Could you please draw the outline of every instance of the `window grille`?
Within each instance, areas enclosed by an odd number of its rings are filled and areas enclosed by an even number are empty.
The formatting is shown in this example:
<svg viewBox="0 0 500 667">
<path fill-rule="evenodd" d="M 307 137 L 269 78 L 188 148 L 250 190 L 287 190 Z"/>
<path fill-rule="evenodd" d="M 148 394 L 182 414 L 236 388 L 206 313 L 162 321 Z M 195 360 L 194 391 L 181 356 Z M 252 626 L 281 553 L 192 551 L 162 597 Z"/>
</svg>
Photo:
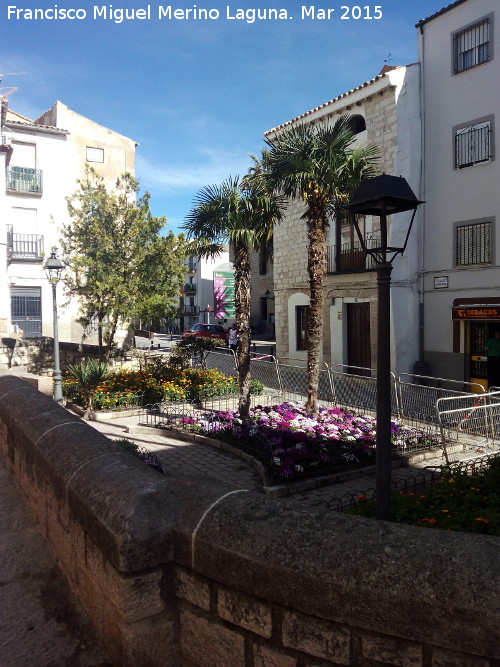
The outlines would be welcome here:
<svg viewBox="0 0 500 667">
<path fill-rule="evenodd" d="M 490 52 L 489 31 L 490 33 L 489 19 L 486 18 L 463 30 L 457 33 L 453 37 L 454 61 L 454 72 L 459 73 L 479 65 L 489 60 Z"/>
<path fill-rule="evenodd" d="M 491 222 L 485 222 L 465 225 L 461 225 L 457 227 L 457 246 L 456 264 L 459 266 L 491 263 L 492 259 L 492 231 Z"/>
<path fill-rule="evenodd" d="M 491 146 L 491 129 L 490 122 L 488 121 L 457 130 L 455 136 L 455 168 L 460 169 L 471 166 L 478 163 L 489 161 L 492 157 Z"/>
</svg>

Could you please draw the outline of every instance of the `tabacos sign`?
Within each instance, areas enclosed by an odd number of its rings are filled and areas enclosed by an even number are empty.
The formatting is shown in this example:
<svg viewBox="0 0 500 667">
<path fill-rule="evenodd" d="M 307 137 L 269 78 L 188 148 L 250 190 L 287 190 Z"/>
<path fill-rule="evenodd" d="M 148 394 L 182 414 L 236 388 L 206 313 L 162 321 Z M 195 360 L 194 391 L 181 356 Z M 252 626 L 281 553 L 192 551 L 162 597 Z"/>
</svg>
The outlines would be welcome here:
<svg viewBox="0 0 500 667">
<path fill-rule="evenodd" d="M 473 306 L 467 307 L 461 306 L 452 308 L 452 320 L 500 320 L 500 306 L 489 306 L 485 305 L 483 306 Z"/>
</svg>

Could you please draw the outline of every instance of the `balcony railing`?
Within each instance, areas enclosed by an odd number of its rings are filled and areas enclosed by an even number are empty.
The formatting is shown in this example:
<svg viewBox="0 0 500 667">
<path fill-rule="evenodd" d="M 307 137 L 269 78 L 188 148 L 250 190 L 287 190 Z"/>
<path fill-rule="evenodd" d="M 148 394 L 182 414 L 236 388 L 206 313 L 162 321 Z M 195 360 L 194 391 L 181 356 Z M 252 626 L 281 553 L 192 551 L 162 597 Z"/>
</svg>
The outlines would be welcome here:
<svg viewBox="0 0 500 667">
<path fill-rule="evenodd" d="M 376 265 L 373 259 L 370 255 L 366 255 L 358 241 L 354 243 L 342 244 L 340 247 L 340 253 L 338 257 L 336 255 L 336 246 L 329 246 L 327 249 L 327 273 L 334 273 L 362 272 L 375 269 Z M 379 239 L 367 239 L 365 242 L 368 248 L 376 248 L 379 243 Z"/>
<path fill-rule="evenodd" d="M 184 294 L 196 294 L 196 285 L 184 285 Z"/>
<path fill-rule="evenodd" d="M 41 261 L 43 257 L 43 244 L 44 238 L 42 235 L 30 234 L 24 234 L 14 233 L 12 225 L 7 225 L 7 245 L 8 261 Z"/>
<path fill-rule="evenodd" d="M 196 315 L 198 312 L 198 307 L 196 306 L 184 306 L 184 313 L 190 315 Z"/>
<path fill-rule="evenodd" d="M 16 192 L 36 194 L 41 194 L 43 190 L 43 172 L 39 169 L 12 166 L 7 168 L 7 184 L 6 186 L 7 192 Z"/>
</svg>

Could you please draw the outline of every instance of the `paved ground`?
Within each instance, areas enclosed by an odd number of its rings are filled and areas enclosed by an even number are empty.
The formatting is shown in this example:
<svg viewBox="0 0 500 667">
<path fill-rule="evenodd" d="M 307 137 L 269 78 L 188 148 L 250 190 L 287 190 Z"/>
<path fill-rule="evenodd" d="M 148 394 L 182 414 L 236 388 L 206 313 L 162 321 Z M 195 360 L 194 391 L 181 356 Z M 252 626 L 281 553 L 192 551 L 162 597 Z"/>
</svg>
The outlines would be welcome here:
<svg viewBox="0 0 500 667">
<path fill-rule="evenodd" d="M 97 640 L 79 604 L 70 592 L 51 552 L 40 535 L 19 491 L 3 464 L 0 462 L 0 587 L 1 591 L 0 614 L 0 666 L 6 667 L 103 667 L 110 664 L 97 648 Z"/>
</svg>

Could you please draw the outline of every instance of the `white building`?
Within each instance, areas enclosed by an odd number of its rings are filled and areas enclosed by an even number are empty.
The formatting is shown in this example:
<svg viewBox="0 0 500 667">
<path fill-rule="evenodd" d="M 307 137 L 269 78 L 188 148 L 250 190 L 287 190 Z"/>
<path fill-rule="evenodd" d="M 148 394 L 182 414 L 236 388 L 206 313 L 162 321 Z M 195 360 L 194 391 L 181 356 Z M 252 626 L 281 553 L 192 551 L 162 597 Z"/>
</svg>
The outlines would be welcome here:
<svg viewBox="0 0 500 667">
<path fill-rule="evenodd" d="M 424 185 L 421 198 L 426 200 L 420 262 L 423 279 L 421 283 L 425 358 L 433 375 L 471 381 L 485 379 L 484 341 L 500 327 L 500 279 L 497 214 L 500 210 L 500 164 L 496 157 L 495 134 L 500 115 L 500 61 L 494 46 L 500 44 L 500 19 L 498 0 L 459 0 L 417 24 L 422 77 L 422 103 L 424 111 L 423 142 Z"/>
<path fill-rule="evenodd" d="M 0 291 L 0 332 L 3 336 L 20 335 L 27 337 L 53 336 L 52 292 L 42 268 L 43 261 L 59 243 L 59 227 L 68 221 L 66 198 L 77 190 L 77 179 L 83 175 L 86 163 L 92 165 L 104 179 L 107 187 L 112 188 L 118 176 L 125 171 L 133 173 L 136 143 L 72 111 L 59 102 L 34 121 L 8 109 L 7 102 L 3 99 L 1 115 L 0 170 L 0 218 L 4 226 L 0 233 L 0 283 L 5 286 Z M 63 288 L 58 287 L 60 341 L 81 342 L 83 330 L 75 321 L 78 308 L 75 300 L 63 308 Z"/>
<path fill-rule="evenodd" d="M 373 142 L 378 145 L 381 158 L 378 167 L 386 173 L 405 177 L 418 199 L 420 191 L 420 150 L 421 130 L 419 96 L 419 64 L 406 67 L 386 67 L 373 79 L 267 132 L 266 137 L 273 137 L 285 128 L 295 124 L 332 124 L 339 115 L 351 115 L 351 126 L 357 141 Z M 333 219 L 330 224 L 330 233 L 327 275 L 325 281 L 324 332 L 322 343 L 322 359 L 329 363 L 368 368 L 376 366 L 377 293 L 375 267 L 362 253 L 352 224 L 338 226 Z M 277 353 L 279 357 L 304 361 L 306 357 L 305 322 L 309 300 L 309 288 L 307 268 L 307 226 L 301 218 L 304 209 L 302 204 L 294 200 L 287 209 L 285 219 L 274 228 L 274 285 Z M 412 233 L 405 255 L 394 261 L 392 292 L 392 326 L 391 330 L 393 371 L 404 372 L 411 370 L 418 354 L 418 295 L 417 288 L 418 248 L 417 233 Z M 401 214 L 389 220 L 390 234 L 396 245 L 404 237 L 411 214 Z M 368 242 L 377 235 L 377 222 L 368 217 L 365 222 L 365 236 Z M 413 226 L 418 227 L 418 218 Z"/>
<path fill-rule="evenodd" d="M 186 330 L 196 323 L 220 323 L 230 327 L 234 319 L 234 305 L 232 309 L 230 301 L 234 301 L 234 271 L 233 266 L 229 261 L 229 253 L 227 249 L 214 259 L 195 256 L 186 260 L 187 269 L 186 274 L 186 280 L 180 305 L 181 311 L 180 326 L 181 330 Z"/>
</svg>

